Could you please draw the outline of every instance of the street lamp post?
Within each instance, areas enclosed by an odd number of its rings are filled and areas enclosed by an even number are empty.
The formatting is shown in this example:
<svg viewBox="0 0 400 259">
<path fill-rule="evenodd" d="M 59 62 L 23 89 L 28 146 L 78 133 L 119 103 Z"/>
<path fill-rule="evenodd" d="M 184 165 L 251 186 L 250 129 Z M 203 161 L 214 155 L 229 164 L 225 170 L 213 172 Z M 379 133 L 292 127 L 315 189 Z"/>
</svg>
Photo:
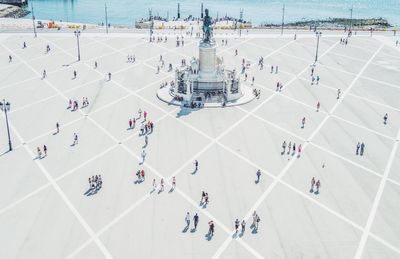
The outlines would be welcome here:
<svg viewBox="0 0 400 259">
<path fill-rule="evenodd" d="M 81 32 L 79 30 L 75 30 L 77 31 L 74 31 L 74 33 L 77 39 L 77 43 L 78 55 L 78 61 L 80 61 L 80 44 L 79 39 Z"/>
<path fill-rule="evenodd" d="M 12 146 L 10 134 L 9 128 L 8 117 L 7 113 L 10 109 L 10 103 L 5 101 L 3 98 L 3 102 L 0 102 L 0 109 L 5 112 L 6 123 L 8 136 L 9 146 L 9 151 L 12 151 Z"/>
<path fill-rule="evenodd" d="M 350 23 L 349 30 L 351 33 L 352 29 L 352 23 L 353 9 L 353 5 L 352 8 L 350 10 Z"/>
<path fill-rule="evenodd" d="M 154 30 L 154 21 L 152 18 L 150 25 L 150 42 L 152 42 L 152 37 Z"/>
<path fill-rule="evenodd" d="M 152 42 L 152 38 L 154 27 L 154 21 L 152 13 L 152 9 L 149 9 L 149 18 L 150 22 L 149 29 L 149 42 Z"/>
<path fill-rule="evenodd" d="M 35 23 L 35 19 L 33 7 L 33 1 L 31 4 L 31 9 L 32 17 L 33 27 L 34 37 L 37 37 L 37 35 Z"/>
<path fill-rule="evenodd" d="M 282 20 L 281 31 L 281 35 L 283 35 L 284 23 L 285 8 L 285 4 L 283 4 L 282 13 Z"/>
<path fill-rule="evenodd" d="M 105 17 L 106 25 L 105 23 L 106 27 L 106 32 L 108 35 L 108 20 L 107 9 L 107 5 L 105 2 Z"/>
<path fill-rule="evenodd" d="M 316 32 L 317 40 L 316 53 L 315 57 L 315 61 L 316 63 L 318 59 L 319 43 L 322 32 Z"/>
</svg>

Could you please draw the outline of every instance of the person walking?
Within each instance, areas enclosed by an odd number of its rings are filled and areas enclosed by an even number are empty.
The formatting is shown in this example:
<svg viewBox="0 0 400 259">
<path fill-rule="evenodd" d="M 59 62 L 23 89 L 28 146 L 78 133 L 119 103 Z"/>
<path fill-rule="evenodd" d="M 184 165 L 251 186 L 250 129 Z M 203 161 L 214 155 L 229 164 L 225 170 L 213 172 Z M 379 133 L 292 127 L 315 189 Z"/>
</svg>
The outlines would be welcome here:
<svg viewBox="0 0 400 259">
<path fill-rule="evenodd" d="M 302 127 L 300 128 L 304 129 L 305 127 L 306 119 L 307 118 L 303 117 L 302 122 Z"/>
<path fill-rule="evenodd" d="M 199 217 L 197 213 L 196 212 L 193 218 L 194 224 L 194 230 L 197 230 L 197 226 L 199 221 Z"/>
<path fill-rule="evenodd" d="M 140 172 L 141 178 L 143 182 L 145 179 L 145 171 L 142 169 Z"/>
<path fill-rule="evenodd" d="M 383 118 L 384 120 L 384 124 L 386 125 L 387 124 L 388 114 L 386 113 Z"/>
<path fill-rule="evenodd" d="M 256 215 L 256 220 L 255 229 L 256 233 L 258 230 L 260 219 L 259 215 L 257 213 Z"/>
<path fill-rule="evenodd" d="M 320 102 L 318 100 L 317 107 L 317 112 L 319 112 L 320 106 Z"/>
<path fill-rule="evenodd" d="M 339 99 L 341 94 L 341 89 L 338 89 L 337 92 L 337 99 Z"/>
<path fill-rule="evenodd" d="M 37 147 L 37 152 L 39 160 L 40 159 L 42 158 L 42 153 L 39 147 Z"/>
<path fill-rule="evenodd" d="M 321 184 L 319 179 L 316 183 L 316 190 L 315 194 L 319 194 L 319 192 Z"/>
<path fill-rule="evenodd" d="M 98 190 L 102 188 L 102 180 L 101 175 L 98 175 L 97 187 L 97 191 Z"/>
<path fill-rule="evenodd" d="M 303 145 L 299 144 L 298 149 L 298 157 L 300 157 L 302 150 L 302 146 Z"/>
<path fill-rule="evenodd" d="M 208 223 L 209 225 L 209 229 L 208 236 L 211 237 L 214 235 L 214 222 L 212 220 Z"/>
<path fill-rule="evenodd" d="M 241 234 L 243 235 L 245 231 L 245 227 L 246 223 L 244 220 L 242 220 L 241 225 Z"/>
<path fill-rule="evenodd" d="M 310 192 L 313 193 L 314 191 L 314 186 L 316 182 L 314 177 L 312 177 L 311 181 L 311 185 Z"/>
<path fill-rule="evenodd" d="M 43 146 L 44 156 L 47 157 L 47 146 L 45 145 Z"/>
<path fill-rule="evenodd" d="M 140 130 L 141 131 L 140 135 L 144 135 L 145 127 L 146 126 L 142 124 Z"/>
<path fill-rule="evenodd" d="M 161 178 L 160 183 L 160 192 L 164 191 L 164 180 L 165 179 Z"/>
<path fill-rule="evenodd" d="M 209 196 L 207 192 L 206 191 L 204 199 L 204 203 L 207 205 L 209 202 Z"/>
<path fill-rule="evenodd" d="M 75 132 L 74 135 L 74 140 L 73 145 L 77 145 L 78 143 L 78 136 Z"/>
<path fill-rule="evenodd" d="M 235 227 L 235 234 L 239 233 L 238 232 L 239 225 L 239 221 L 237 218 L 234 223 Z"/>
<path fill-rule="evenodd" d="M 205 191 L 202 191 L 202 195 L 201 199 L 200 204 L 204 204 L 203 203 L 205 199 Z"/>
<path fill-rule="evenodd" d="M 59 124 L 60 123 L 56 122 L 56 134 L 60 133 L 59 132 Z"/>
<path fill-rule="evenodd" d="M 133 125 L 132 119 L 129 119 L 129 129 L 132 129 L 132 125 Z"/>
<path fill-rule="evenodd" d="M 360 148 L 360 156 L 363 156 L 364 152 L 365 145 L 362 141 Z"/>
<path fill-rule="evenodd" d="M 174 190 L 176 186 L 176 180 L 175 176 L 173 176 L 172 181 L 172 189 Z"/>
<path fill-rule="evenodd" d="M 198 168 L 198 163 L 199 165 L 198 160 L 195 160 L 194 164 L 195 166 L 195 172 L 197 172 Z"/>
<path fill-rule="evenodd" d="M 144 163 L 146 155 L 146 153 L 144 149 L 143 149 L 141 154 L 142 158 L 142 163 Z"/>
<path fill-rule="evenodd" d="M 255 210 L 252 215 L 252 217 L 253 221 L 251 226 L 254 227 L 255 227 L 256 224 L 257 214 Z"/>
<path fill-rule="evenodd" d="M 282 150 L 283 148 L 282 154 L 284 154 L 286 150 L 286 147 L 287 145 L 285 140 L 282 144 Z"/>
<path fill-rule="evenodd" d="M 257 179 L 256 183 L 259 183 L 261 174 L 261 172 L 259 168 L 256 173 Z"/>
<path fill-rule="evenodd" d="M 190 222 L 190 215 L 188 211 L 185 217 L 186 224 L 186 228 L 189 228 Z"/>
<path fill-rule="evenodd" d="M 360 142 L 357 143 L 356 151 L 356 155 L 360 154 L 359 153 L 360 147 L 360 145 L 361 147 Z"/>
</svg>

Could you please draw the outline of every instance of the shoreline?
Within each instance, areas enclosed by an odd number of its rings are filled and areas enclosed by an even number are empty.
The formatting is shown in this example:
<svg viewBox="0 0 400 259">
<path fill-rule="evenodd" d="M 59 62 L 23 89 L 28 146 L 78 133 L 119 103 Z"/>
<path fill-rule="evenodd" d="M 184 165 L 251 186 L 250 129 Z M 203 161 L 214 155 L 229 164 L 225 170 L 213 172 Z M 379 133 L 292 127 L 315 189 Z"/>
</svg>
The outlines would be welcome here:
<svg viewBox="0 0 400 259">
<path fill-rule="evenodd" d="M 345 29 L 350 27 L 350 24 L 353 29 L 362 30 L 368 29 L 372 28 L 376 30 L 379 29 L 393 29 L 397 27 L 389 23 L 386 19 L 382 18 L 367 18 L 359 19 L 337 18 L 328 18 L 326 19 L 310 20 L 290 22 L 286 23 L 285 26 L 290 27 L 297 27 L 310 28 L 310 29 L 315 27 L 320 28 L 338 28 Z M 264 24 L 260 26 L 264 28 L 275 27 L 280 27 L 283 25 L 274 23 Z"/>
<path fill-rule="evenodd" d="M 319 30 L 338 31 L 344 31 L 348 29 L 349 19 L 335 18 L 330 19 L 302 21 L 288 23 L 284 25 L 284 30 L 303 31 L 309 31 L 315 29 L 315 25 Z M 47 32 L 63 30 L 92 30 L 97 31 L 106 29 L 104 25 L 98 24 L 91 24 L 71 22 L 59 22 L 51 20 L 42 20 L 36 19 L 36 25 L 40 24 L 44 25 L 40 28 L 37 26 L 38 30 Z M 214 29 L 218 31 L 228 31 L 251 30 L 257 31 L 264 30 L 281 30 L 281 24 L 267 24 L 256 26 L 249 26 L 251 23 L 242 23 L 236 24 L 230 20 L 223 20 L 214 23 Z M 385 20 L 381 18 L 373 18 L 369 19 L 353 19 L 352 29 L 359 31 L 388 31 L 397 31 L 397 28 L 391 25 Z M 170 30 L 186 32 L 194 28 L 200 31 L 201 21 L 188 21 L 180 20 L 174 21 L 154 20 L 154 31 Z M 32 30 L 32 20 L 27 18 L 0 18 L 0 31 L 19 31 Z M 110 29 L 114 31 L 134 31 L 149 32 L 148 21 L 139 26 L 115 25 L 111 25 Z"/>
</svg>

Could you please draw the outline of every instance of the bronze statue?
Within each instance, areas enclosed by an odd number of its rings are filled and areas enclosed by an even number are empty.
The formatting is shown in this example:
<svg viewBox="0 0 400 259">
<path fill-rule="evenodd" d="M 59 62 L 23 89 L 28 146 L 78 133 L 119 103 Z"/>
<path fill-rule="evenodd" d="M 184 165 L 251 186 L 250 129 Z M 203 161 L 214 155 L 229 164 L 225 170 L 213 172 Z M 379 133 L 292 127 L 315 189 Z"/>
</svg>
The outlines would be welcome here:
<svg viewBox="0 0 400 259">
<path fill-rule="evenodd" d="M 212 35 L 212 21 L 210 15 L 209 17 L 209 13 L 208 9 L 205 9 L 205 16 L 203 20 L 203 31 L 204 35 L 203 38 L 204 42 L 210 42 Z"/>
</svg>

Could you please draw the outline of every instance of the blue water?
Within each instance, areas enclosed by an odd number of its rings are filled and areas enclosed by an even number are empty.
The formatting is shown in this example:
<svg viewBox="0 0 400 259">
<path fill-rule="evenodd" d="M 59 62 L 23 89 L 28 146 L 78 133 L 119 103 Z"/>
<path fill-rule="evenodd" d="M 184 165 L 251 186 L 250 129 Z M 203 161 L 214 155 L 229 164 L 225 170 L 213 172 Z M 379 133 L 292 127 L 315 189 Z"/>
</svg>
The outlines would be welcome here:
<svg viewBox="0 0 400 259">
<path fill-rule="evenodd" d="M 395 25 L 400 25 L 400 0 L 360 0 L 356 1 L 342 0 L 285 0 L 285 21 L 300 21 L 304 19 L 317 19 L 333 17 L 350 17 L 350 7 L 354 5 L 353 18 L 377 18 L 382 17 L 386 19 L 391 23 Z M 256 25 L 265 22 L 277 23 L 281 22 L 282 8 L 283 1 L 249 0 L 206 0 L 202 1 L 198 0 L 179 0 L 181 12 L 181 17 L 186 17 L 191 14 L 197 17 L 200 17 L 200 7 L 203 2 L 205 7 L 210 8 L 210 15 L 213 17 L 226 15 L 239 18 L 240 13 L 240 9 L 244 9 L 243 18 L 246 20 L 250 20 Z M 104 1 L 92 0 L 30 0 L 29 7 L 33 4 L 36 19 L 51 19 L 72 22 L 93 23 L 97 24 L 105 21 L 104 14 Z M 148 17 L 148 10 L 152 9 L 154 15 L 159 15 L 165 17 L 174 18 L 177 14 L 177 5 L 178 1 L 162 0 L 107 0 L 109 22 L 113 24 L 129 25 L 133 25 L 135 20 L 144 17 Z"/>
</svg>

